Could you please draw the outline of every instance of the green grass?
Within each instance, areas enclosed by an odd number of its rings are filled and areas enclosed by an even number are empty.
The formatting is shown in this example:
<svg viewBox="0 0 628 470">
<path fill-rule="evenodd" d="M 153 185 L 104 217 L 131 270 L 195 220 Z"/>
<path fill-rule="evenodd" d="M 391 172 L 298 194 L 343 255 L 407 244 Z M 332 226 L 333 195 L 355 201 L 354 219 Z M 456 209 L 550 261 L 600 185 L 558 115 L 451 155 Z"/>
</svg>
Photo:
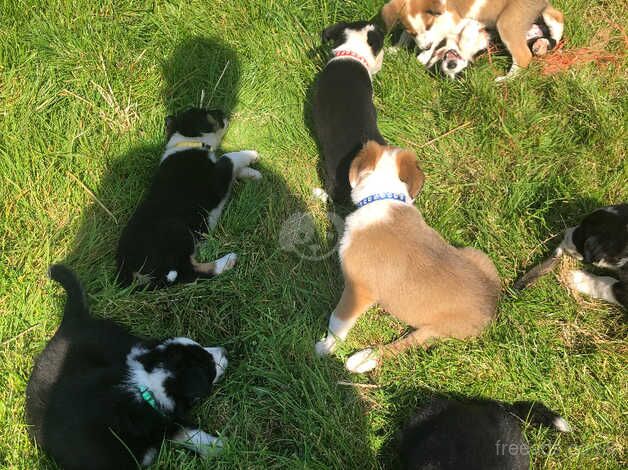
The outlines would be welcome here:
<svg viewBox="0 0 628 470">
<path fill-rule="evenodd" d="M 623 468 L 626 463 L 626 334 L 621 311 L 604 304 L 577 302 L 553 275 L 519 296 L 507 289 L 515 277 L 553 245 L 549 238 L 597 206 L 628 199 L 626 153 L 626 61 L 606 68 L 588 65 L 546 78 L 536 63 L 518 79 L 498 87 L 492 79 L 507 68 L 507 59 L 479 60 L 458 83 L 429 76 L 406 51 L 388 55 L 374 85 L 381 129 L 390 142 L 415 149 L 428 179 L 417 204 L 429 223 L 454 244 L 472 245 L 488 252 L 503 276 L 505 291 L 496 323 L 479 339 L 467 342 L 445 341 L 428 352 L 412 351 L 386 363 L 375 373 L 357 377 L 346 374 L 340 360 L 353 350 L 395 338 L 405 327 L 374 309 L 360 321 L 337 358 L 316 360 L 312 350 L 343 287 L 336 256 L 312 262 L 280 248 L 281 225 L 295 212 L 312 213 L 320 238 L 329 227 L 324 209 L 309 198 L 310 188 L 319 185 L 317 148 L 305 124 L 304 101 L 325 56 L 318 50 L 320 30 L 337 20 L 370 18 L 383 2 L 356 0 L 238 0 L 146 2 L 84 0 L 48 2 L 3 0 L 0 7 L 0 466 L 14 468 L 51 468 L 54 464 L 29 442 L 23 416 L 25 388 L 33 362 L 58 325 L 65 296 L 45 275 L 49 264 L 63 260 L 81 274 L 95 315 L 115 319 L 137 334 L 147 336 L 187 335 L 205 344 L 226 346 L 231 363 L 224 380 L 194 414 L 203 430 L 223 435 L 229 443 L 222 456 L 206 462 L 173 446 L 164 446 L 155 468 L 256 468 L 367 469 L 394 466 L 394 435 L 401 424 L 432 391 L 509 400 L 538 399 L 567 417 L 575 432 L 566 436 L 528 428 L 535 468 Z M 208 236 L 201 253 L 208 260 L 232 250 L 241 255 L 237 269 L 211 281 L 160 292 L 126 292 L 113 285 L 115 247 L 121 230 L 155 170 L 163 144 L 163 119 L 168 113 L 199 102 L 203 91 L 205 102 L 233 113 L 224 149 L 259 149 L 264 181 L 239 183 L 217 230 Z M 625 50 L 620 34 L 606 20 L 625 26 L 628 11 L 622 2 L 559 0 L 554 3 L 566 13 L 567 48 L 585 47 L 602 31 L 610 32 L 609 50 Z M 337 384 L 349 380 L 377 385 L 375 389 Z M 424 143 L 466 123 L 462 128 L 429 145 Z"/>
</svg>

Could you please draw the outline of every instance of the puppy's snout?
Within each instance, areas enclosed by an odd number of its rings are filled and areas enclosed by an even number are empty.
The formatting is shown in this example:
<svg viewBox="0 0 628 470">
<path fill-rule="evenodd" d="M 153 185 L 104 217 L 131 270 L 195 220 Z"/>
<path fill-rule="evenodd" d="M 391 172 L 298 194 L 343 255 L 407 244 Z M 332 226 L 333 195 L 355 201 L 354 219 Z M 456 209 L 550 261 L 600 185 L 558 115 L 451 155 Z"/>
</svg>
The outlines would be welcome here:
<svg viewBox="0 0 628 470">
<path fill-rule="evenodd" d="M 453 60 L 450 60 L 446 62 L 446 68 L 450 70 L 452 70 L 456 68 L 457 66 L 457 61 Z"/>
<path fill-rule="evenodd" d="M 210 354 L 211 354 L 214 361 L 216 371 L 216 375 L 213 382 L 215 384 L 224 373 L 228 365 L 228 360 L 226 354 L 226 350 L 222 347 L 206 347 L 205 350 Z"/>
</svg>

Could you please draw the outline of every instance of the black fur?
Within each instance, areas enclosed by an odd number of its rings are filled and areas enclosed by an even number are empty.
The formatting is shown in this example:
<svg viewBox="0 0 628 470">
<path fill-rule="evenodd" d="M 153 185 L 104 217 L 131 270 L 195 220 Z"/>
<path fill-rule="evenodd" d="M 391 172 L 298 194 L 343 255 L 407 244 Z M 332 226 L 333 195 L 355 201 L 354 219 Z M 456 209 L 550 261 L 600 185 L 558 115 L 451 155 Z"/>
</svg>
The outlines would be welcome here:
<svg viewBox="0 0 628 470">
<path fill-rule="evenodd" d="M 68 294 L 63 319 L 59 328 L 37 360 L 28 383 L 26 394 L 26 419 L 31 437 L 65 469 L 135 469 L 149 448 L 159 449 L 163 440 L 176 433 L 187 420 L 186 416 L 193 404 L 210 393 L 216 370 L 212 355 L 199 346 L 173 344 L 156 350 L 156 341 L 142 341 L 111 321 L 91 318 L 81 285 L 73 273 L 64 266 L 57 265 L 50 267 L 50 277 L 62 284 Z M 165 381 L 167 393 L 176 403 L 174 412 L 157 411 L 144 401 L 140 400 L 126 382 L 128 378 L 127 355 L 134 346 L 143 346 L 150 351 L 138 357 L 141 362 L 156 364 L 170 372 L 172 376 Z"/>
<path fill-rule="evenodd" d="M 327 64 L 317 79 L 312 108 L 314 128 L 324 161 L 326 190 L 334 202 L 342 204 L 350 201 L 350 187 L 348 179 L 349 168 L 354 157 L 368 140 L 374 140 L 383 145 L 386 143 L 377 126 L 377 116 L 373 101 L 373 89 L 369 73 L 361 63 L 353 60 L 336 60 Z M 323 41 L 333 41 L 333 47 L 337 47 L 345 43 L 345 33 L 347 29 L 359 30 L 371 24 L 364 21 L 350 23 L 339 23 L 326 28 L 322 34 Z M 367 34 L 367 42 L 376 57 L 383 47 L 384 34 L 378 27 Z"/>
<path fill-rule="evenodd" d="M 528 420 L 531 424 L 555 427 L 555 420 L 561 417 L 540 403 L 530 402 L 519 402 L 511 405 L 489 400 L 457 400 L 446 398 L 438 398 L 423 406 L 412 419 L 402 433 L 400 454 L 404 469 L 411 470 L 427 469 L 449 470 L 495 470 L 499 469 L 528 470 L 530 466 L 529 449 L 521 430 L 521 422 Z"/>
<path fill-rule="evenodd" d="M 150 276 L 152 287 L 162 287 L 172 284 L 166 281 L 166 274 L 171 271 L 177 271 L 176 282 L 190 282 L 200 277 L 211 277 L 211 274 L 196 272 L 189 258 L 195 252 L 195 238 L 197 233 L 207 231 L 207 214 L 227 197 L 233 180 L 233 163 L 227 158 L 220 158 L 215 163 L 208 157 L 210 149 L 181 149 L 166 158 L 159 166 L 148 192 L 122 232 L 117 251 L 118 281 L 124 287 L 133 281 L 135 272 Z M 224 117 L 221 111 L 193 108 L 175 116 L 169 116 L 166 120 L 167 136 L 168 140 L 176 132 L 187 137 L 198 137 L 202 134 L 212 134 L 224 128 Z"/>
</svg>

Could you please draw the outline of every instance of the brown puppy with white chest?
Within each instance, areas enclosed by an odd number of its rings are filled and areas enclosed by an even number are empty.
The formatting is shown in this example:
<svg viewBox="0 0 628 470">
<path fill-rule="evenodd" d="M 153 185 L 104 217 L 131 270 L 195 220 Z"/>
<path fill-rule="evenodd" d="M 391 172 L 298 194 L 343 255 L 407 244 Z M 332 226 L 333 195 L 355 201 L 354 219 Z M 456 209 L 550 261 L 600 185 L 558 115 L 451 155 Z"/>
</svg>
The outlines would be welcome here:
<svg viewBox="0 0 628 470">
<path fill-rule="evenodd" d="M 381 14 L 388 31 L 400 20 L 407 31 L 414 39 L 418 47 L 424 51 L 417 57 L 424 65 L 429 61 L 436 47 L 449 34 L 457 32 L 463 18 L 476 20 L 490 28 L 496 28 L 502 41 L 512 56 L 513 64 L 506 77 L 501 77 L 497 80 L 514 75 L 518 69 L 527 67 L 532 59 L 532 55 L 527 45 L 526 34 L 536 19 L 541 15 L 547 25 L 552 39 L 558 43 L 562 37 L 564 26 L 563 14 L 549 4 L 548 0 L 390 0 L 382 9 Z"/>
<path fill-rule="evenodd" d="M 345 285 L 340 301 L 330 317 L 327 337 L 316 344 L 316 351 L 320 356 L 334 352 L 338 340 L 344 340 L 357 319 L 372 305 L 376 304 L 415 329 L 408 335 L 381 348 L 379 352 L 369 348 L 352 355 L 346 362 L 347 369 L 353 372 L 365 372 L 377 366 L 380 357 L 399 352 L 411 346 L 424 346 L 431 340 L 444 337 L 465 338 L 478 335 L 494 317 L 500 290 L 500 281 L 495 267 L 486 254 L 473 248 L 456 248 L 447 243 L 438 233 L 427 225 L 413 203 L 423 184 L 424 176 L 416 162 L 416 155 L 410 151 L 381 145 L 370 140 L 354 160 L 350 169 L 349 180 L 352 188 L 351 197 L 358 208 L 347 217 L 344 234 L 339 249 Z"/>
</svg>

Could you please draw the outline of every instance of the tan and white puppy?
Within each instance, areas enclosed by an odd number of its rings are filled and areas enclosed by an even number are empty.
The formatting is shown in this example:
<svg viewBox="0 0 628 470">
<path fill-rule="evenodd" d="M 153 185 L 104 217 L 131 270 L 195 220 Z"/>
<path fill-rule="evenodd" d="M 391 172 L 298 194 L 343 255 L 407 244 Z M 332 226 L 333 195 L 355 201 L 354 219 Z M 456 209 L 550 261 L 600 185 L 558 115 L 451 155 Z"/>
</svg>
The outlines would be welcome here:
<svg viewBox="0 0 628 470">
<path fill-rule="evenodd" d="M 319 355 L 327 355 L 334 351 L 339 340 L 344 340 L 359 317 L 371 306 L 377 304 L 415 330 L 378 351 L 371 347 L 352 355 L 346 362 L 346 368 L 353 372 L 366 372 L 377 366 L 381 358 L 413 346 L 426 346 L 430 340 L 446 337 L 465 338 L 478 335 L 494 317 L 500 289 L 500 281 L 495 267 L 486 254 L 473 248 L 456 248 L 447 243 L 437 232 L 428 226 L 412 203 L 423 185 L 424 177 L 413 152 L 369 141 L 352 162 L 349 179 L 352 189 L 352 200 L 358 207 L 347 219 L 339 251 L 345 286 L 340 300 L 330 317 L 327 336 L 314 347 Z"/>
<path fill-rule="evenodd" d="M 551 6 L 547 0 L 390 0 L 382 9 L 381 15 L 389 31 L 400 20 L 409 35 L 413 36 L 418 47 L 424 51 L 417 57 L 425 65 L 432 56 L 436 48 L 447 35 L 459 32 L 461 19 L 465 18 L 477 20 L 490 28 L 496 28 L 502 41 L 512 56 L 513 63 L 507 76 L 497 78 L 500 80 L 512 76 L 520 69 L 528 66 L 533 56 L 527 45 L 526 34 L 538 16 L 542 16 L 550 31 L 551 38 L 557 43 L 562 37 L 564 26 L 564 19 L 562 13 Z"/>
</svg>

